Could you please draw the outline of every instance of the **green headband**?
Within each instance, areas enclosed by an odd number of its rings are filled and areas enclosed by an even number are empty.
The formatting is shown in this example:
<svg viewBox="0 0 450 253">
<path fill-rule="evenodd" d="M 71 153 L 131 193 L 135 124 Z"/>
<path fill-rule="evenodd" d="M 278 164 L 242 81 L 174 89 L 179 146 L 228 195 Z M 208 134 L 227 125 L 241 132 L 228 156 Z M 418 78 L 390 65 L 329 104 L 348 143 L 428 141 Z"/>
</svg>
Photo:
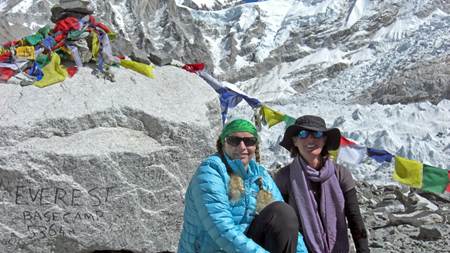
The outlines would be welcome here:
<svg viewBox="0 0 450 253">
<path fill-rule="evenodd" d="M 234 133 L 239 132 L 247 132 L 258 138 L 258 134 L 256 129 L 254 125 L 249 121 L 242 119 L 237 119 L 232 121 L 225 125 L 220 135 L 220 140 L 222 144 L 224 143 L 224 139 Z"/>
</svg>

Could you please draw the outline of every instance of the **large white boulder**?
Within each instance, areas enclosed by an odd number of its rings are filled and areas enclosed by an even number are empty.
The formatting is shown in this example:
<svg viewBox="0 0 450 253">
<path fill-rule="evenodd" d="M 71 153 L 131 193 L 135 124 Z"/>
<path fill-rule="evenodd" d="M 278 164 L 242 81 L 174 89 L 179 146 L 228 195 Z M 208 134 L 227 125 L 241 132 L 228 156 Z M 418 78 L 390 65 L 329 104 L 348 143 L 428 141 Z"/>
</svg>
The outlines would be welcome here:
<svg viewBox="0 0 450 253">
<path fill-rule="evenodd" d="M 91 252 L 95 250 L 110 250 L 126 249 L 138 252 L 176 251 L 182 223 L 184 193 L 190 178 L 202 158 L 214 150 L 214 145 L 221 123 L 217 95 L 205 82 L 195 75 L 178 68 L 168 66 L 155 69 L 155 80 L 125 69 L 113 69 L 117 81 L 113 83 L 93 76 L 89 68 L 83 68 L 72 78 L 62 83 L 41 89 L 33 86 L 23 87 L 13 84 L 0 84 L 0 213 L 0 252 L 7 253 Z"/>
</svg>

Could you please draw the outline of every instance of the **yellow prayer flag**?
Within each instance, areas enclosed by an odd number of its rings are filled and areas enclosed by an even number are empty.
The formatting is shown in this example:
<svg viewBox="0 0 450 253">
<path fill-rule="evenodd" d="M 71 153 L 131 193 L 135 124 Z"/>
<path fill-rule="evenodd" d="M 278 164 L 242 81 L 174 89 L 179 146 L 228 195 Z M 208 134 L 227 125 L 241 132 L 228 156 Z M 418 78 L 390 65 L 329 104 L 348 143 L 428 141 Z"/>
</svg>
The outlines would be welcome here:
<svg viewBox="0 0 450 253">
<path fill-rule="evenodd" d="M 328 151 L 329 155 L 330 158 L 335 161 L 337 160 L 338 154 L 339 149 L 335 149 L 337 150 L 330 150 Z"/>
<path fill-rule="evenodd" d="M 407 159 L 401 157 L 395 156 L 395 169 L 393 175 L 393 179 L 405 185 L 416 188 L 421 188 L 423 180 L 423 164 L 417 161 Z"/>
<path fill-rule="evenodd" d="M 270 108 L 264 105 L 263 105 L 261 109 L 261 112 L 265 121 L 266 121 L 269 126 L 269 128 L 283 121 L 284 117 L 284 114 L 273 110 Z"/>
<path fill-rule="evenodd" d="M 65 53 L 70 56 L 72 53 L 70 49 L 65 46 L 58 48 Z"/>
<path fill-rule="evenodd" d="M 22 46 L 16 48 L 16 56 L 19 58 L 33 60 L 35 59 L 35 50 L 34 46 Z"/>
<path fill-rule="evenodd" d="M 60 64 L 61 61 L 59 55 L 56 53 L 52 53 L 51 57 L 51 61 L 42 69 L 44 75 L 42 79 L 41 80 L 34 83 L 34 85 L 41 88 L 46 87 L 53 84 L 64 81 L 68 74 L 67 72 Z"/>
<path fill-rule="evenodd" d="M 97 33 L 93 32 L 91 32 L 92 38 L 92 54 L 94 59 L 98 59 L 97 58 L 100 48 L 100 44 Z"/>
<path fill-rule="evenodd" d="M 111 33 L 107 33 L 107 35 L 110 41 L 112 41 L 116 39 L 117 37 L 117 33 L 113 32 L 109 32 Z"/>
<path fill-rule="evenodd" d="M 151 78 L 155 78 L 152 71 L 153 71 L 153 67 L 149 65 L 142 63 L 137 62 L 130 60 L 121 60 L 120 63 L 120 65 L 126 68 L 133 70 L 146 76 Z"/>
</svg>

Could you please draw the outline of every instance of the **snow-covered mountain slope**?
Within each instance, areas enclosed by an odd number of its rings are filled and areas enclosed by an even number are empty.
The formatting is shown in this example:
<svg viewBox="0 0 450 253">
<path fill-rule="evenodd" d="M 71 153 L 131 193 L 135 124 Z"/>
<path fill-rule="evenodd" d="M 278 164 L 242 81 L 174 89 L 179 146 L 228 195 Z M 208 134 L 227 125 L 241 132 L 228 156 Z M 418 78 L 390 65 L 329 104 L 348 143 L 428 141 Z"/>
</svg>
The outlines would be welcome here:
<svg viewBox="0 0 450 253">
<path fill-rule="evenodd" d="M 246 4 L 214 12 L 192 11 L 194 19 L 199 21 L 207 28 L 202 31 L 210 46 L 215 67 L 214 73 L 221 78 L 235 83 L 243 90 L 275 109 L 293 116 L 305 114 L 318 114 L 324 117 L 330 125 L 340 128 L 346 136 L 367 147 L 384 149 L 394 154 L 445 168 L 450 168 L 450 109 L 448 100 L 450 96 L 450 70 L 448 66 L 449 28 L 450 22 L 448 4 L 428 1 L 413 2 L 405 1 L 358 1 L 352 4 L 347 1 L 268 1 L 255 4 Z M 263 157 L 264 163 L 273 165 L 289 159 L 287 153 L 278 146 L 284 130 L 283 126 L 277 126 L 272 129 L 264 129 L 262 133 L 264 142 Z M 383 183 L 391 183 L 392 164 L 379 164 L 368 158 L 363 165 L 350 165 L 356 177 Z M 233 116 L 249 117 L 253 111 L 244 104 L 232 112 Z M 409 103 L 406 105 L 381 105 L 377 103 L 389 104 L 396 103 Z"/>
<path fill-rule="evenodd" d="M 181 5 L 198 10 L 218 10 L 227 8 L 242 4 L 249 3 L 257 2 L 262 1 L 266 1 L 264 0 L 176 0 L 177 4 Z"/>
</svg>

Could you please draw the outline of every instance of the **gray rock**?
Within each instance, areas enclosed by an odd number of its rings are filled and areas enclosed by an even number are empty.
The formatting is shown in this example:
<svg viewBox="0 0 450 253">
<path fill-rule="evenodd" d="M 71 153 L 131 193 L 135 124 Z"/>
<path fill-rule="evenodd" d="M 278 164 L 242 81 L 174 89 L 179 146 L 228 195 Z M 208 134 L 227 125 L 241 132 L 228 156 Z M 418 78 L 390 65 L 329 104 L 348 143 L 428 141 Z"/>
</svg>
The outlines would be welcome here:
<svg viewBox="0 0 450 253">
<path fill-rule="evenodd" d="M 392 225 L 408 224 L 414 226 L 418 227 L 422 225 L 443 223 L 443 217 L 436 213 L 429 212 L 425 211 L 418 211 L 413 213 L 407 214 L 389 214 L 389 223 Z"/>
<path fill-rule="evenodd" d="M 387 195 L 386 193 L 383 197 L 383 200 L 393 200 L 397 199 L 397 195 L 393 193 L 388 193 Z"/>
<path fill-rule="evenodd" d="M 41 89 L 32 86 L 22 87 L 12 84 L 0 85 L 0 100 L 4 104 L 0 109 L 0 223 L 0 252 L 5 253 L 91 252 L 95 250 L 113 250 L 126 249 L 136 252 L 176 251 L 182 221 L 184 192 L 191 176 L 202 158 L 212 152 L 219 127 L 221 126 L 219 108 L 215 92 L 197 76 L 174 67 L 164 67 L 155 69 L 155 80 L 122 68 L 113 69 L 118 82 L 99 81 L 89 73 L 89 69 L 82 67 L 73 79 Z"/>
<path fill-rule="evenodd" d="M 391 104 L 400 103 L 409 103 L 425 101 L 429 101 L 435 104 L 439 103 L 442 99 L 450 99 L 450 85 L 448 85 L 450 81 L 450 69 L 449 65 L 450 59 L 447 55 L 438 59 L 434 59 L 430 61 L 425 61 L 418 62 L 401 71 L 397 72 L 387 80 L 377 84 L 364 93 L 360 98 L 361 102 L 366 101 L 368 97 L 371 98 L 369 103 Z"/>
<path fill-rule="evenodd" d="M 87 8 L 90 3 L 90 1 L 84 0 L 59 0 L 60 6 L 65 9 L 83 8 Z"/>
<path fill-rule="evenodd" d="M 378 212 L 382 211 L 383 212 L 403 212 L 406 210 L 404 205 L 399 201 L 398 200 L 386 199 L 376 205 L 375 211 Z"/>
<path fill-rule="evenodd" d="M 363 116 L 363 114 L 361 113 L 359 109 L 356 109 L 352 114 L 352 119 L 355 120 L 360 120 Z"/>
<path fill-rule="evenodd" d="M 172 59 L 168 57 L 166 57 L 164 58 L 154 54 L 150 53 L 148 56 L 148 59 L 153 63 L 159 66 L 162 66 L 170 64 L 172 61 Z"/>
<path fill-rule="evenodd" d="M 433 241 L 441 239 L 443 235 L 442 234 L 438 229 L 433 227 L 429 228 L 422 226 L 421 225 L 419 235 L 415 238 L 419 240 Z"/>
<path fill-rule="evenodd" d="M 148 57 L 146 52 L 142 50 L 140 50 L 134 49 L 131 55 L 129 56 L 131 60 L 142 63 L 149 65 L 151 64 L 151 62 Z"/>
<path fill-rule="evenodd" d="M 372 248 L 383 248 L 383 245 L 380 243 L 376 241 L 374 242 L 372 242 L 369 246 Z"/>
<path fill-rule="evenodd" d="M 424 193 L 413 190 L 407 191 L 394 185 L 389 186 L 371 185 L 364 182 L 357 182 L 358 192 L 360 198 L 366 198 L 370 196 L 372 201 L 378 204 L 374 205 L 370 202 L 361 202 L 361 212 L 364 218 L 365 224 L 369 231 L 369 246 L 372 252 L 440 252 L 444 249 L 448 248 L 449 240 L 444 236 L 439 238 L 438 234 L 444 235 L 450 232 L 450 228 L 446 216 L 449 212 L 448 210 L 449 204 L 446 199 L 437 194 Z M 386 208 L 379 207 L 387 202 L 400 201 L 408 210 L 394 213 Z M 422 227 L 433 230 L 432 236 L 436 240 L 421 239 L 417 239 Z M 429 208 L 430 204 L 439 206 L 439 209 Z M 431 202 L 426 205 L 421 203 Z M 417 197 L 419 193 L 421 197 Z M 437 234 L 435 230 L 439 231 Z"/>
</svg>

